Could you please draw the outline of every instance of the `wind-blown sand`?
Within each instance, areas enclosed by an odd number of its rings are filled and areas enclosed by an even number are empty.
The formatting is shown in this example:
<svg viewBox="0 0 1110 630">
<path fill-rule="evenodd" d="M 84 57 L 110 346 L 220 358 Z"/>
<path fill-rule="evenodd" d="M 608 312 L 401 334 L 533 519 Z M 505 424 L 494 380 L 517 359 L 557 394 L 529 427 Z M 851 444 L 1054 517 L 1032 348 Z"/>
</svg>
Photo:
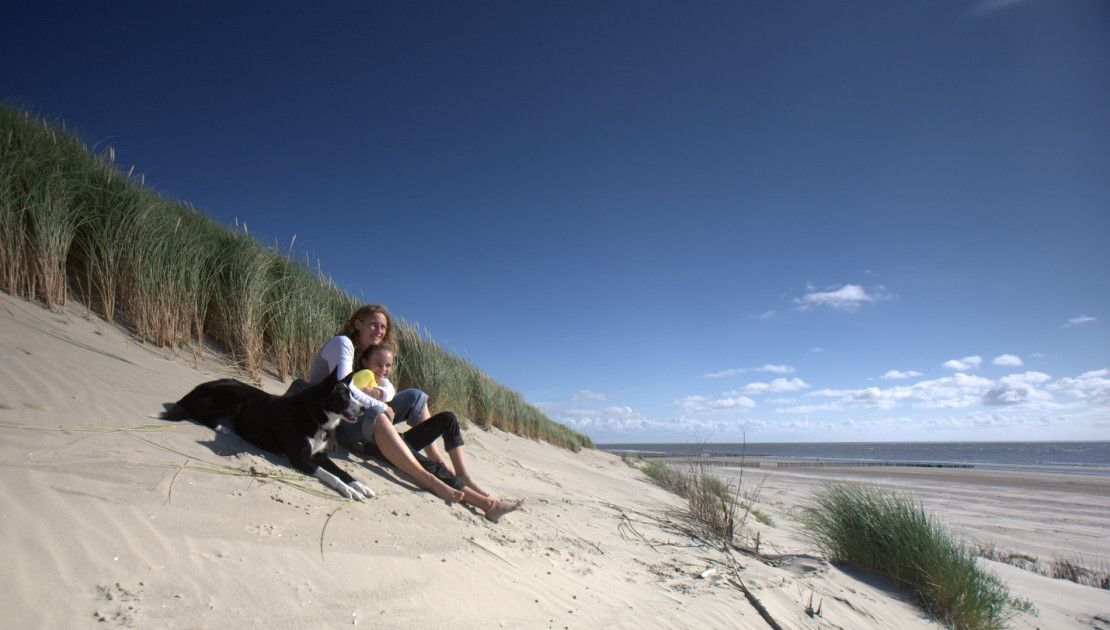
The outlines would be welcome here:
<svg viewBox="0 0 1110 630">
<path fill-rule="evenodd" d="M 787 628 L 911 628 L 937 625 L 883 581 L 832 566 L 817 557 L 791 516 L 820 478 L 830 473 L 773 472 L 767 479 L 757 505 L 775 519 L 774 528 L 750 522 L 775 567 L 738 554 L 733 561 L 672 525 L 682 501 L 651 484 L 616 457 L 593 450 L 576 454 L 498 431 L 467 430 L 467 448 L 476 479 L 501 497 L 527 499 L 526 507 L 493 525 L 463 506 L 449 507 L 391 471 L 342 455 L 339 463 L 379 494 L 365 503 L 345 502 L 315 480 L 298 475 L 278 458 L 195 424 L 157 421 L 157 412 L 201 381 L 234 373 L 209 356 L 195 370 L 190 356 L 143 346 L 75 305 L 58 314 L 0 293 L 0 551 L 0 600 L 7 627 L 155 627 L 324 626 L 410 627 L 431 624 L 459 627 L 763 628 L 768 626 L 729 578 L 731 566 L 777 622 Z M 869 473 L 867 478 L 908 489 L 945 517 L 963 535 L 1034 555 L 1106 560 L 1110 525 L 1108 480 L 1008 474 L 996 482 L 961 470 L 932 473 Z M 1022 616 L 1015 626 L 1052 628 L 1110 626 L 1110 593 L 985 562 L 1040 609 L 1040 617 Z M 229 473 L 233 470 L 286 473 L 300 487 Z M 821 602 L 821 615 L 811 618 L 804 611 L 808 601 Z M 752 490 L 759 476 L 748 470 L 744 489 Z M 279 393 L 283 384 L 268 380 L 266 390 Z"/>
</svg>

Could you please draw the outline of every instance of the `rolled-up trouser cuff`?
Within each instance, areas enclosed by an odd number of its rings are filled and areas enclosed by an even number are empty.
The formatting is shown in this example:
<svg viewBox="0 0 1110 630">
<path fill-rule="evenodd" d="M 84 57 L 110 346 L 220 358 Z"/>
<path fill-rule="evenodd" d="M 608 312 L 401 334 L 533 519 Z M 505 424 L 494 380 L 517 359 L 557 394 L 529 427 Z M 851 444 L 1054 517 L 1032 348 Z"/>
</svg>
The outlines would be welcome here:
<svg viewBox="0 0 1110 630">
<path fill-rule="evenodd" d="M 395 413 L 394 424 L 404 421 L 411 426 L 416 426 L 421 420 L 421 414 L 427 405 L 428 395 L 419 389 L 411 388 L 397 393 L 388 404 Z"/>
</svg>

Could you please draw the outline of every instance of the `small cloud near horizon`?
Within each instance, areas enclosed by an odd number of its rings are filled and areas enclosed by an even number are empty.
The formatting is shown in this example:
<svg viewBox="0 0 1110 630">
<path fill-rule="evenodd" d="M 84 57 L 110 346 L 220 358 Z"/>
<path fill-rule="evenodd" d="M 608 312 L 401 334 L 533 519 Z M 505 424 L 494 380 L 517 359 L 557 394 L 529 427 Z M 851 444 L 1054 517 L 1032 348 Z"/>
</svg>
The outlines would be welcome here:
<svg viewBox="0 0 1110 630">
<path fill-rule="evenodd" d="M 607 399 L 606 394 L 597 393 L 587 389 L 581 389 L 572 396 L 572 402 L 576 404 L 586 403 L 590 402 L 603 401 Z"/>
<path fill-rule="evenodd" d="M 1025 365 L 1019 356 L 1010 354 L 1003 354 L 996 357 L 992 360 L 992 365 L 999 366 L 1019 367 Z"/>
<path fill-rule="evenodd" d="M 793 302 L 798 310 L 804 311 L 823 306 L 843 312 L 857 312 L 862 305 L 891 299 L 892 295 L 887 291 L 885 287 L 879 286 L 870 293 L 861 285 L 847 284 L 835 290 L 821 292 L 815 290 L 811 284 L 806 287 L 810 292 L 799 298 L 795 298 Z"/>
<path fill-rule="evenodd" d="M 702 414 L 743 409 L 751 409 L 756 407 L 755 401 L 746 396 L 727 396 L 722 398 L 712 399 L 698 395 L 693 395 L 677 400 L 673 403 L 684 412 L 690 414 Z"/>
<path fill-rule="evenodd" d="M 766 364 L 755 368 L 733 368 L 717 372 L 703 373 L 701 377 L 705 378 L 716 379 L 729 377 L 751 372 L 761 372 L 783 374 L 790 374 L 795 371 L 794 367 L 786 364 Z"/>
<path fill-rule="evenodd" d="M 756 382 L 750 383 L 737 390 L 727 392 L 723 395 L 732 396 L 740 394 L 760 394 L 770 392 L 776 393 L 791 392 L 809 388 L 811 386 L 800 378 L 795 377 L 790 379 L 782 378 L 778 378 L 769 383 L 763 382 Z"/>
<path fill-rule="evenodd" d="M 1082 314 L 1078 316 L 1070 319 L 1064 325 L 1064 327 L 1070 327 L 1079 325 L 1098 321 L 1096 317 L 1090 315 Z"/>
<path fill-rule="evenodd" d="M 905 371 L 905 372 L 893 369 L 888 371 L 879 378 L 889 380 L 902 380 L 910 378 L 922 376 L 922 373 L 914 370 Z"/>
<path fill-rule="evenodd" d="M 959 372 L 963 372 L 979 368 L 983 362 L 982 357 L 977 355 L 961 358 L 963 359 L 952 359 L 944 363 L 943 367 Z"/>
</svg>

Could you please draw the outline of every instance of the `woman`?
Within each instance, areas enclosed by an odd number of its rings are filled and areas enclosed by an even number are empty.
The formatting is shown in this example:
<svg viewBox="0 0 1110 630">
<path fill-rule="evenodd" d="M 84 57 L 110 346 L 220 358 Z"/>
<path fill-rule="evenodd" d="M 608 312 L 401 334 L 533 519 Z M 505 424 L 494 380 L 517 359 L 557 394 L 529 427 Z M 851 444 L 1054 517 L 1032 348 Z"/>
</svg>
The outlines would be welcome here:
<svg viewBox="0 0 1110 630">
<path fill-rule="evenodd" d="M 374 444 L 386 459 L 415 480 L 423 488 L 450 503 L 462 501 L 465 493 L 449 486 L 421 466 L 393 426 L 393 412 L 388 406 L 352 387 L 352 396 L 368 409 L 355 424 L 343 423 L 338 430 L 340 442 L 353 431 L 364 441 Z M 379 305 L 366 305 L 357 310 L 344 325 L 339 334 L 329 339 L 314 358 L 309 371 L 309 383 L 319 383 L 333 371 L 340 380 L 353 371 L 355 359 L 369 346 L 392 340 L 391 328 L 387 310 Z"/>
</svg>

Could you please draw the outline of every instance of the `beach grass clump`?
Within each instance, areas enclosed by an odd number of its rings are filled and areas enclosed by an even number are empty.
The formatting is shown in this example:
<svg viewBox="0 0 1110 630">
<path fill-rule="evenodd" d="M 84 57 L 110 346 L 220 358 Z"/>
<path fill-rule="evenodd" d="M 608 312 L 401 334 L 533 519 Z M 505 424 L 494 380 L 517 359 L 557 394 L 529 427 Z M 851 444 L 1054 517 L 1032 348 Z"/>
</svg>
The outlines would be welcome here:
<svg viewBox="0 0 1110 630">
<path fill-rule="evenodd" d="M 913 594 L 925 609 L 951 627 L 974 629 L 1001 628 L 1016 614 L 1029 611 L 1031 604 L 1011 597 L 999 580 L 978 568 L 972 553 L 919 505 L 903 495 L 858 484 L 832 483 L 819 490 L 804 509 L 802 521 L 809 537 L 832 560 L 884 576 Z"/>
<path fill-rule="evenodd" d="M 753 511 L 752 503 L 741 501 L 738 496 L 742 481 L 738 481 L 735 489 L 726 481 L 715 475 L 705 465 L 694 465 L 683 468 L 675 468 L 662 461 L 625 459 L 626 463 L 635 466 L 659 486 L 687 500 L 686 511 L 693 521 L 700 524 L 707 533 L 727 544 L 732 544 L 737 534 L 743 530 L 748 517 Z M 769 516 L 764 524 L 771 524 Z"/>
<path fill-rule="evenodd" d="M 1080 558 L 1056 558 L 1048 566 L 1044 573 L 1054 578 L 1067 580 L 1079 584 L 1090 586 L 1104 590 L 1110 590 L 1110 570 L 1104 563 L 1100 569 L 1092 568 Z"/>
<path fill-rule="evenodd" d="M 999 548 L 993 543 L 985 544 L 979 543 L 971 547 L 974 555 L 994 561 L 1012 565 L 1022 569 L 1057 579 L 1061 579 L 1110 591 L 1110 568 L 1104 562 L 1092 561 L 1079 557 L 1065 558 L 1056 558 L 1050 561 L 1043 562 L 1033 555 Z M 1093 568 L 1096 564 L 1101 568 Z"/>
<path fill-rule="evenodd" d="M 113 146 L 95 153 L 61 123 L 45 122 L 14 108 L 0 105 L 0 290 L 59 309 L 71 294 L 109 321 L 130 329 L 140 341 L 168 349 L 191 348 L 196 360 L 208 342 L 227 351 L 248 376 L 256 381 L 269 369 L 282 379 L 306 376 L 314 354 L 361 303 L 323 274 L 293 257 L 293 252 L 263 245 L 249 234 L 245 224 L 229 229 L 212 221 L 187 204 L 165 198 L 144 185 L 143 177 L 116 164 Z M 438 347 L 427 332 L 398 320 L 396 330 L 400 347 L 397 385 L 426 389 L 434 410 L 454 410 L 485 428 L 494 427 L 573 450 L 594 447 L 587 437 L 551 420 L 518 393 L 497 383 L 463 358 Z"/>
</svg>

